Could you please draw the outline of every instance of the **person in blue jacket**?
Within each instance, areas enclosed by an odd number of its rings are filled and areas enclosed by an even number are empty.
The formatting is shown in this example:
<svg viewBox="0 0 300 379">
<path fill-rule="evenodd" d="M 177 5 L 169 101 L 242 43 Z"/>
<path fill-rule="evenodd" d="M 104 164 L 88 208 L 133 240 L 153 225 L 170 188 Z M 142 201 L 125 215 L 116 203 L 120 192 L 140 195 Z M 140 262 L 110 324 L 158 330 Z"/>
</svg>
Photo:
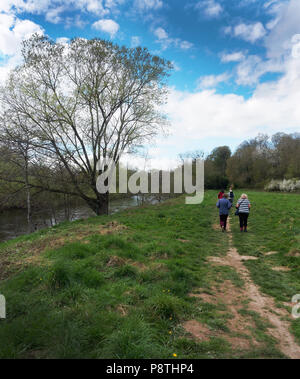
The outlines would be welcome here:
<svg viewBox="0 0 300 379">
<path fill-rule="evenodd" d="M 232 187 L 232 185 L 229 190 L 229 195 L 228 193 L 229 197 L 229 201 L 231 202 L 232 205 L 234 200 L 234 195 Z"/>
<path fill-rule="evenodd" d="M 231 209 L 232 204 L 228 199 L 228 194 L 224 194 L 224 197 L 221 199 L 219 199 L 216 205 L 219 209 L 220 221 L 220 225 L 223 233 L 224 232 L 226 231 L 227 224 L 227 220 L 229 213 L 230 207 Z"/>
</svg>

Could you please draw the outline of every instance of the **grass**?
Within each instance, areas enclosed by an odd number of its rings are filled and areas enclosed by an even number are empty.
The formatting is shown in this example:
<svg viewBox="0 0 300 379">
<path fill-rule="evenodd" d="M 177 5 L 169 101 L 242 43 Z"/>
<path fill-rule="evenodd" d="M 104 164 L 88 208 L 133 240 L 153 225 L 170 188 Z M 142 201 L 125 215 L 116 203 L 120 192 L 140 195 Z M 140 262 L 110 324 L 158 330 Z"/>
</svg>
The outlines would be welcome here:
<svg viewBox="0 0 300 379">
<path fill-rule="evenodd" d="M 139 207 L 110 216 L 97 217 L 60 225 L 0 244 L 0 293 L 5 295 L 7 304 L 7 318 L 0 321 L 0 358 L 172 358 L 175 352 L 178 358 L 283 357 L 275 347 L 275 342 L 267 336 L 266 328 L 255 312 L 249 314 L 246 305 L 244 310 L 256 325 L 259 337 L 263 343 L 259 348 L 240 349 L 231 345 L 226 337 L 232 334 L 227 322 L 233 316 L 223 303 L 210 304 L 201 299 L 189 296 L 190 292 L 213 293 L 227 281 L 231 281 L 236 288 L 243 287 L 243 282 L 233 268 L 210 264 L 206 257 L 225 255 L 229 247 L 228 235 L 220 233 L 214 226 L 217 221 L 216 192 L 208 191 L 202 204 L 195 206 L 185 206 L 183 197 L 170 200 L 160 205 Z M 297 274 L 298 258 L 284 258 L 287 252 L 298 247 L 297 231 L 300 226 L 296 216 L 297 210 L 293 196 L 258 193 L 251 193 L 254 205 L 249 234 L 240 236 L 234 225 L 234 242 L 241 253 L 262 255 L 266 251 L 281 247 L 279 256 L 264 257 L 258 262 L 246 262 L 255 280 L 264 291 L 273 296 L 280 302 L 300 291 L 300 278 Z M 265 213 L 262 207 L 266 207 L 271 214 L 278 201 L 273 201 L 274 197 L 281 196 L 284 203 L 279 203 L 283 213 L 278 213 L 281 227 L 266 239 Z M 194 339 L 183 327 L 184 321 L 197 320 L 212 331 L 211 339 L 205 340 Z M 290 273 L 273 272 L 271 266 L 285 264 L 292 268 Z M 296 320 L 291 327 L 296 336 L 300 336 L 299 324 Z M 292 229 L 282 220 L 293 217 Z"/>
<path fill-rule="evenodd" d="M 281 304 L 290 302 L 293 295 L 300 293 L 300 220 L 299 216 L 300 210 L 299 194 L 262 193 L 262 192 L 248 191 L 248 196 L 253 206 L 249 220 L 249 233 L 240 233 L 239 230 L 238 220 L 236 220 L 233 229 L 234 235 L 233 240 L 236 247 L 241 255 L 253 255 L 259 258 L 259 260 L 244 262 L 250 271 L 253 281 L 260 286 L 261 291 L 273 297 L 277 302 L 278 306 L 284 306 Z M 298 341 L 300 342 L 300 319 L 296 319 L 292 323 L 291 329 Z M 289 271 L 274 271 L 278 267 L 289 269 Z M 276 254 L 266 255 L 269 252 L 276 252 Z"/>
</svg>

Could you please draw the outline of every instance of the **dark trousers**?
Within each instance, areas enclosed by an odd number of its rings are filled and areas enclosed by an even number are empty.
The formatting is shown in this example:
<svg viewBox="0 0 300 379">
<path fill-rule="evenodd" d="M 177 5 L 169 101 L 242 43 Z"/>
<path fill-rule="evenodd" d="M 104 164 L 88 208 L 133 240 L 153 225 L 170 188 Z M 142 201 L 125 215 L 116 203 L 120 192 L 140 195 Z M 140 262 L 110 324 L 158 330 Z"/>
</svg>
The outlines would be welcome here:
<svg viewBox="0 0 300 379">
<path fill-rule="evenodd" d="M 227 221 L 228 215 L 220 215 L 220 225 L 222 228 L 223 226 L 225 230 L 226 229 L 227 223 Z"/>
<path fill-rule="evenodd" d="M 240 227 L 241 228 L 247 228 L 247 224 L 249 213 L 239 213 Z"/>
</svg>

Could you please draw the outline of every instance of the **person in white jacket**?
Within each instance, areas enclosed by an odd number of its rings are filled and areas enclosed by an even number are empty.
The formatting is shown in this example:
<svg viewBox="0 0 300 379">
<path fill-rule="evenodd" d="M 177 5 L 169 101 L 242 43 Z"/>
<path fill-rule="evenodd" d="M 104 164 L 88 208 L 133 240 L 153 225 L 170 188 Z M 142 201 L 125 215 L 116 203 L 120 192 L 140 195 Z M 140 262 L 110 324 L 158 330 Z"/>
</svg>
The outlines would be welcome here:
<svg viewBox="0 0 300 379">
<path fill-rule="evenodd" d="M 250 211 L 251 205 L 250 200 L 249 202 L 248 197 L 246 194 L 242 194 L 240 198 L 237 203 L 236 208 L 240 211 L 238 212 L 239 216 L 240 226 L 240 231 L 243 232 L 247 232 L 248 219 Z"/>
</svg>

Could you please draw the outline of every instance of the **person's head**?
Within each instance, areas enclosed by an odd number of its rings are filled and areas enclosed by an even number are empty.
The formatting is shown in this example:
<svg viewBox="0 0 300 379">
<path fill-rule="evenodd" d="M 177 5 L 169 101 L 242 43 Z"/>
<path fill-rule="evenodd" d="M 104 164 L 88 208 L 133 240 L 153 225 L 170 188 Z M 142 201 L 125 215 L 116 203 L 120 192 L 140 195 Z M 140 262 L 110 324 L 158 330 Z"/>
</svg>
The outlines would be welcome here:
<svg viewBox="0 0 300 379">
<path fill-rule="evenodd" d="M 231 185 L 229 189 L 231 192 L 233 188 L 232 187 Z"/>
<path fill-rule="evenodd" d="M 224 194 L 225 191 L 224 190 L 220 190 L 222 191 L 220 192 Z"/>
<path fill-rule="evenodd" d="M 248 199 L 248 196 L 246 194 L 242 194 L 241 197 L 243 199 Z"/>
<path fill-rule="evenodd" d="M 228 194 L 224 194 L 223 198 L 228 199 Z"/>
</svg>

